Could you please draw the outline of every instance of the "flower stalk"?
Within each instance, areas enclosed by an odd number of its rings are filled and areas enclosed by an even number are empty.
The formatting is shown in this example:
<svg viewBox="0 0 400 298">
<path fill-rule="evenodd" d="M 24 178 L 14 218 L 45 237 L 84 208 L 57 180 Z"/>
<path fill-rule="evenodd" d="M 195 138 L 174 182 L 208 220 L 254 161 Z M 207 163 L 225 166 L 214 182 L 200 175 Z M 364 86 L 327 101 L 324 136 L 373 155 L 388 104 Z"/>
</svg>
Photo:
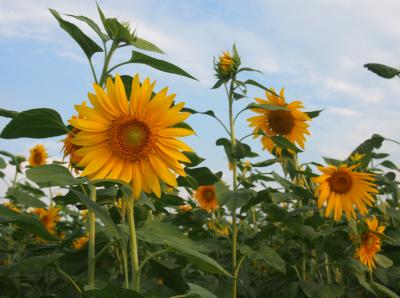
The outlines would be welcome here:
<svg viewBox="0 0 400 298">
<path fill-rule="evenodd" d="M 134 216 L 134 208 L 135 200 L 132 192 L 132 194 L 128 203 L 128 216 L 129 234 L 130 238 L 129 242 L 130 246 L 130 250 L 131 272 L 131 288 L 135 290 L 138 290 L 138 286 L 137 281 L 139 269 L 138 252 L 136 232 Z"/>
<path fill-rule="evenodd" d="M 88 235 L 89 233 L 88 255 L 88 284 L 91 288 L 95 286 L 95 232 L 96 234 L 95 227 L 95 221 L 96 219 L 94 210 L 89 209 L 89 214 L 88 212 L 89 220 L 89 228 Z M 93 184 L 89 184 L 90 194 L 90 199 L 94 202 L 96 202 L 96 188 Z"/>
</svg>

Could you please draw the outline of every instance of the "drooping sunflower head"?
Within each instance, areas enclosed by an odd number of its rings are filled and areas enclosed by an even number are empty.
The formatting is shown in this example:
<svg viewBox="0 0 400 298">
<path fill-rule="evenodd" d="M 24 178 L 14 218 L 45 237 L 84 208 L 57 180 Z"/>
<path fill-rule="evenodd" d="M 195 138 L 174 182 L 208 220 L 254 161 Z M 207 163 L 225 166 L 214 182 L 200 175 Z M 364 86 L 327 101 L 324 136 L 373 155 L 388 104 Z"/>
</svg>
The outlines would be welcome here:
<svg viewBox="0 0 400 298">
<path fill-rule="evenodd" d="M 376 255 L 381 249 L 381 240 L 377 234 L 383 234 L 385 227 L 379 224 L 377 219 L 375 216 L 365 220 L 366 225 L 368 226 L 368 230 L 362 233 L 361 238 L 359 242 L 355 253 L 355 257 L 359 258 L 360 262 L 367 266 L 371 272 L 376 267 L 375 262 Z"/>
<path fill-rule="evenodd" d="M 88 235 L 87 235 L 77 238 L 73 241 L 73 245 L 74 249 L 79 250 L 84 247 L 86 243 L 87 243 L 89 239 Z"/>
<path fill-rule="evenodd" d="M 318 198 L 318 207 L 321 208 L 326 202 L 325 216 L 329 217 L 333 212 L 333 216 L 336 221 L 340 220 L 344 211 L 347 219 L 356 218 L 355 207 L 363 215 L 368 214 L 367 206 L 372 206 L 375 200 L 375 198 L 370 194 L 378 193 L 376 186 L 373 182 L 375 180 L 372 175 L 367 173 L 353 171 L 358 165 L 347 166 L 349 165 L 344 165 L 336 166 L 330 165 L 326 167 L 317 167 L 323 173 L 319 177 L 315 177 L 313 181 L 318 184 L 316 191 Z"/>
<path fill-rule="evenodd" d="M 45 148 L 42 144 L 38 144 L 31 148 L 30 150 L 29 165 L 33 167 L 45 164 L 48 156 L 47 152 Z"/>
<path fill-rule="evenodd" d="M 284 93 L 284 89 L 282 88 L 279 96 L 268 92 L 266 92 L 266 99 L 255 98 L 257 104 L 265 104 L 276 107 L 281 107 L 285 109 L 270 110 L 261 108 L 251 109 L 259 115 L 248 118 L 249 126 L 252 127 L 255 134 L 255 138 L 259 136 L 259 132 L 262 131 L 261 139 L 264 149 L 266 149 L 272 153 L 274 149 L 277 155 L 281 155 L 282 149 L 276 146 L 270 136 L 283 136 L 295 144 L 296 143 L 302 148 L 304 149 L 305 135 L 310 135 L 308 121 L 310 121 L 310 117 L 302 111 L 303 105 L 301 101 L 294 101 L 290 103 L 285 103 Z"/>
<path fill-rule="evenodd" d="M 48 209 L 42 208 L 37 208 L 33 209 L 32 213 L 38 215 L 39 219 L 43 225 L 48 231 L 51 234 L 55 234 L 55 229 L 57 224 L 60 220 L 60 216 L 59 214 L 60 208 L 54 207 L 49 207 Z"/>
<path fill-rule="evenodd" d="M 183 205 L 179 205 L 179 210 L 184 213 L 187 212 L 191 211 L 192 210 L 192 206 L 189 204 L 181 204 Z"/>
<path fill-rule="evenodd" d="M 218 236 L 223 237 L 228 237 L 229 235 L 229 229 L 227 225 L 223 223 L 217 221 L 213 221 L 211 220 L 207 222 L 207 227 L 212 231 Z"/>
<path fill-rule="evenodd" d="M 195 191 L 194 196 L 198 203 L 200 208 L 204 209 L 208 212 L 212 212 L 218 208 L 218 204 L 217 199 L 215 186 L 213 185 L 209 185 L 205 186 L 201 186 Z"/>
<path fill-rule="evenodd" d="M 89 98 L 93 107 L 78 105 L 74 107 L 85 119 L 70 119 L 70 124 L 81 131 L 73 138 L 72 143 L 82 147 L 75 152 L 81 159 L 77 166 L 85 168 L 81 174 L 91 179 L 118 179 L 132 184 L 135 198 L 139 197 L 141 192 L 153 193 L 159 198 L 161 194 L 160 180 L 173 187 L 177 187 L 176 174 L 185 175 L 181 162 L 191 162 L 181 151 L 192 151 L 191 147 L 176 138 L 192 135 L 194 131 L 176 126 L 186 119 L 191 113 L 181 112 L 184 103 L 173 104 L 175 94 L 167 95 L 168 88 L 164 88 L 153 96 L 152 95 L 155 84 L 146 79 L 141 85 L 138 74 L 133 78 L 130 98 L 128 99 L 120 76 L 116 74 L 115 83 L 109 78 L 106 84 L 106 91 L 94 83 L 95 94 L 89 93 Z"/>
</svg>

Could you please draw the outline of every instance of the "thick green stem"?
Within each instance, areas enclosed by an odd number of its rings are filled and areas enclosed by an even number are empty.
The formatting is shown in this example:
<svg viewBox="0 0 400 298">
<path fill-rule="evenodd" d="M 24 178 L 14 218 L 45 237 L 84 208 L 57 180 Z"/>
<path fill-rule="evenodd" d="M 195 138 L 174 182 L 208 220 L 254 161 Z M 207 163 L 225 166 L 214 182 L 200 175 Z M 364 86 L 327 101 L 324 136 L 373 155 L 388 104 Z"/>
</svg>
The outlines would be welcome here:
<svg viewBox="0 0 400 298">
<path fill-rule="evenodd" d="M 89 232 L 88 259 L 88 283 L 89 287 L 94 287 L 95 285 L 95 214 L 93 210 L 89 209 Z M 90 197 L 93 202 L 96 202 L 96 188 L 93 184 L 89 184 L 90 192 Z"/>
<path fill-rule="evenodd" d="M 136 282 L 138 274 L 139 269 L 138 252 L 136 233 L 134 217 L 134 208 L 135 200 L 132 193 L 128 206 L 128 222 L 129 228 L 130 242 L 129 240 L 130 246 L 131 271 L 132 276 L 131 277 L 131 288 L 135 290 L 137 290 L 137 286 Z"/>
<path fill-rule="evenodd" d="M 105 84 L 107 76 L 108 76 L 108 67 L 111 60 L 111 58 L 114 52 L 118 47 L 119 46 L 115 43 L 113 43 L 108 54 L 106 55 L 102 71 L 99 82 L 99 85 L 103 87 L 104 83 Z"/>
<path fill-rule="evenodd" d="M 232 273 L 233 277 L 232 292 L 232 298 L 237 298 L 237 281 L 238 277 L 237 262 L 237 238 L 238 234 L 237 219 L 236 208 L 232 212 L 232 222 L 233 226 L 232 233 Z M 234 123 L 233 106 L 233 86 L 235 78 L 232 78 L 229 91 L 229 93 L 227 89 L 229 105 L 229 114 L 230 132 L 232 153 L 235 154 L 236 150 L 236 144 Z M 237 162 L 235 156 L 234 156 L 232 161 L 233 181 L 232 185 L 233 191 L 237 191 Z"/>
</svg>

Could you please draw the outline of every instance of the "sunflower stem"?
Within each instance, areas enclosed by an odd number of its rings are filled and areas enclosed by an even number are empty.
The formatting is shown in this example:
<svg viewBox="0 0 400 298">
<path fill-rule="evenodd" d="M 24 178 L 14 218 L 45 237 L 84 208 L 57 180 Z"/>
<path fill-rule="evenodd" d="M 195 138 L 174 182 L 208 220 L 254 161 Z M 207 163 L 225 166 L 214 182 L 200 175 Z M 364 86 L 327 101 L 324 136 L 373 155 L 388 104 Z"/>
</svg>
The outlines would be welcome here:
<svg viewBox="0 0 400 298">
<path fill-rule="evenodd" d="M 95 219 L 95 214 L 94 210 L 89 209 L 89 232 L 88 259 L 88 284 L 91 288 L 95 286 Z M 96 202 L 96 188 L 93 184 L 89 184 L 90 193 L 90 197 L 93 202 Z"/>
<path fill-rule="evenodd" d="M 113 42 L 109 52 L 108 53 L 105 57 L 105 59 L 102 71 L 99 82 L 99 84 L 102 88 L 105 83 L 106 79 L 108 75 L 108 67 L 111 60 L 111 58 L 114 52 L 118 47 L 118 44 L 114 42 Z"/>
<path fill-rule="evenodd" d="M 232 233 L 232 273 L 233 277 L 232 290 L 232 298 L 237 298 L 237 282 L 239 270 L 237 270 L 237 238 L 238 234 L 237 219 L 236 208 L 232 212 L 232 222 L 233 226 Z M 234 125 L 233 102 L 233 89 L 235 78 L 234 76 L 231 81 L 229 92 L 225 83 L 225 89 L 227 93 L 229 106 L 229 113 L 230 131 L 232 154 L 235 154 L 236 148 L 235 129 Z M 233 191 L 237 191 L 237 162 L 235 157 L 233 157 L 232 165 L 233 177 Z"/>
<path fill-rule="evenodd" d="M 139 285 L 137 283 L 138 274 L 139 270 L 138 251 L 136 233 L 134 215 L 134 203 L 135 205 L 133 194 L 132 192 L 128 206 L 128 220 L 130 240 L 129 242 L 130 244 L 130 248 L 131 270 L 131 288 L 135 290 L 138 290 Z"/>
</svg>

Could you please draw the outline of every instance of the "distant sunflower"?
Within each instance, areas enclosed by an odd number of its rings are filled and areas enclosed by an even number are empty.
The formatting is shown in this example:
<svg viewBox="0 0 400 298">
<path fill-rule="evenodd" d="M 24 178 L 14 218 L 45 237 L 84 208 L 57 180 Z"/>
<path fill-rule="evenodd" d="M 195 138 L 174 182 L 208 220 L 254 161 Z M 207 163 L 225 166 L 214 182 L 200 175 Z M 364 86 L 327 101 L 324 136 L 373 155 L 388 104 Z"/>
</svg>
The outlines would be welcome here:
<svg viewBox="0 0 400 298">
<path fill-rule="evenodd" d="M 43 208 L 37 208 L 33 209 L 32 213 L 37 215 L 38 216 L 40 221 L 50 234 L 54 234 L 55 232 L 55 228 L 57 223 L 60 219 L 60 215 L 59 214 L 60 208 L 54 207 L 49 207 L 47 210 Z"/>
<path fill-rule="evenodd" d="M 29 164 L 33 167 L 45 164 L 48 156 L 47 152 L 45 148 L 42 144 L 37 144 L 31 149 L 30 150 Z"/>
<path fill-rule="evenodd" d="M 294 101 L 290 103 L 286 103 L 284 97 L 284 89 L 282 88 L 279 96 L 266 92 L 266 99 L 255 98 L 258 104 L 266 104 L 274 106 L 286 108 L 288 110 L 270 110 L 259 108 L 251 109 L 260 115 L 246 119 L 250 122 L 249 126 L 254 128 L 255 138 L 259 136 L 258 132 L 262 131 L 264 134 L 261 138 L 263 147 L 271 152 L 276 148 L 276 154 L 280 156 L 282 149 L 277 147 L 270 137 L 273 136 L 283 136 L 293 143 L 297 143 L 302 148 L 304 149 L 305 135 L 310 135 L 307 121 L 310 121 L 310 117 L 299 109 L 303 108 L 302 101 Z"/>
<path fill-rule="evenodd" d="M 371 174 L 353 171 L 358 166 L 356 165 L 349 166 L 347 165 L 336 166 L 330 165 L 326 167 L 317 167 L 323 174 L 313 179 L 313 181 L 319 184 L 316 190 L 318 197 L 318 207 L 321 208 L 326 201 L 327 203 L 325 213 L 326 217 L 330 216 L 333 211 L 334 215 L 334 219 L 338 222 L 341 218 L 344 210 L 347 219 L 356 218 L 354 207 L 354 204 L 362 215 L 364 215 L 368 213 L 366 206 L 372 206 L 375 200 L 371 194 L 372 193 L 378 193 L 376 186 L 373 182 L 375 180 Z"/>
<path fill-rule="evenodd" d="M 196 199 L 199 204 L 200 207 L 208 212 L 212 212 L 218 208 L 218 204 L 216 194 L 215 186 L 213 185 L 209 185 L 207 186 L 201 186 L 196 190 L 194 194 L 194 198 Z"/>
<path fill-rule="evenodd" d="M 73 245 L 74 249 L 78 250 L 84 247 L 84 245 L 88 242 L 89 238 L 86 234 L 85 236 L 84 236 L 77 238 L 73 241 Z"/>
<path fill-rule="evenodd" d="M 225 51 L 219 58 L 219 68 L 222 73 L 227 74 L 233 70 L 234 64 L 235 63 L 233 58 L 229 52 L 230 51 Z"/>
<path fill-rule="evenodd" d="M 153 192 L 158 198 L 161 194 L 160 180 L 173 187 L 177 186 L 175 173 L 182 176 L 186 175 L 180 162 L 191 162 L 181 151 L 192 151 L 191 147 L 176 138 L 192 135 L 192 130 L 174 126 L 185 120 L 191 113 L 181 111 L 185 103 L 172 104 L 176 94 L 167 95 L 168 88 L 163 89 L 152 97 L 155 82 L 151 83 L 148 77 L 141 85 L 138 74 L 132 79 L 132 89 L 129 102 L 126 95 L 125 88 L 118 73 L 115 78 L 115 83 L 109 78 L 106 84 L 107 93 L 99 85 L 94 84 L 95 94 L 88 95 L 93 108 L 80 105 L 74 107 L 85 119 L 69 119 L 70 124 L 81 130 L 73 139 L 72 143 L 82 147 L 76 151 L 76 155 L 83 158 L 77 165 L 85 168 L 81 174 L 91 179 L 119 179 L 133 185 L 135 199 L 139 197 L 142 190 L 147 193 Z"/>
<path fill-rule="evenodd" d="M 374 218 L 364 220 L 369 230 L 363 233 L 361 237 L 361 242 L 355 253 L 355 257 L 360 259 L 360 262 L 367 266 L 371 272 L 376 266 L 375 263 L 376 254 L 381 250 L 381 240 L 377 234 L 383 234 L 385 227 L 383 226 L 378 226 L 378 221 L 376 217 L 372 217 Z"/>
</svg>

